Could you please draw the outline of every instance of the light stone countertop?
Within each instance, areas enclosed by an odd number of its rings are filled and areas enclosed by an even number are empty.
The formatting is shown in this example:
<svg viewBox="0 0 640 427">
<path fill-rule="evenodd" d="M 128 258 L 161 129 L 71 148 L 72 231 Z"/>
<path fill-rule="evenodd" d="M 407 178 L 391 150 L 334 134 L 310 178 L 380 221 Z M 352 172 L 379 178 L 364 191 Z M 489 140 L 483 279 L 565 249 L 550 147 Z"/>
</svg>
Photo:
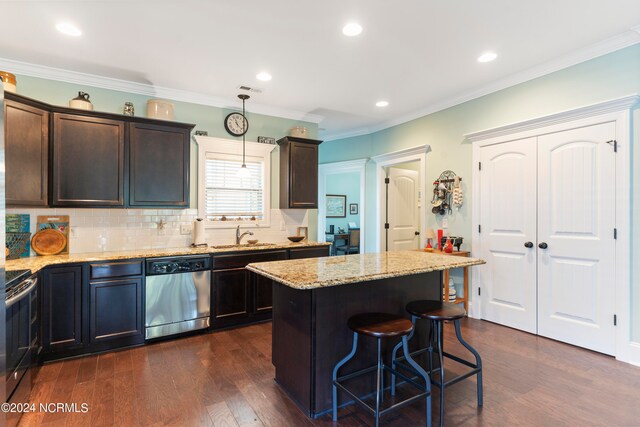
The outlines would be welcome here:
<svg viewBox="0 0 640 427">
<path fill-rule="evenodd" d="M 291 260 L 248 264 L 247 269 L 295 289 L 304 290 L 348 284 L 380 279 L 404 276 L 461 267 L 485 264 L 484 260 L 472 258 L 437 254 L 418 251 L 399 251 L 397 252 L 371 253 L 328 257 Z"/>
<path fill-rule="evenodd" d="M 283 242 L 281 243 L 267 243 L 232 245 L 220 245 L 196 248 L 186 247 L 159 249 L 136 250 L 101 252 L 68 254 L 69 255 L 38 256 L 15 259 L 6 261 L 5 269 L 8 271 L 24 269 L 30 269 L 34 273 L 48 266 L 55 265 L 99 261 L 176 256 L 229 253 L 234 252 L 303 248 L 308 247 L 329 246 L 330 242 L 303 242 L 297 243 Z"/>
</svg>

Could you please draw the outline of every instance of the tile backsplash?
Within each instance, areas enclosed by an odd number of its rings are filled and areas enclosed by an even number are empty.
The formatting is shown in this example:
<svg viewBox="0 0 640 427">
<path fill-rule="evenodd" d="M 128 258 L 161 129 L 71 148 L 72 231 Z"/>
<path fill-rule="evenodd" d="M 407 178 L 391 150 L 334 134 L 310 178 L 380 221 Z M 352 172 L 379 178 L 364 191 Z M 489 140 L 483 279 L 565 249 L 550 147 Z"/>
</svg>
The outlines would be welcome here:
<svg viewBox="0 0 640 427">
<path fill-rule="evenodd" d="M 95 252 L 181 247 L 190 246 L 193 234 L 183 235 L 179 232 L 181 225 L 191 225 L 197 216 L 197 209 L 174 210 L 162 209 L 67 209 L 61 208 L 49 209 L 9 208 L 7 214 L 30 214 L 32 235 L 36 230 L 37 216 L 70 215 L 69 253 Z M 271 209 L 271 227 L 251 228 L 254 234 L 253 238 L 258 239 L 263 242 L 284 242 L 287 236 L 296 235 L 298 226 L 308 226 L 308 210 L 287 210 Z M 208 229 L 206 235 L 208 245 L 235 243 L 235 229 Z M 161 220 L 166 223 L 160 230 L 158 224 Z"/>
</svg>

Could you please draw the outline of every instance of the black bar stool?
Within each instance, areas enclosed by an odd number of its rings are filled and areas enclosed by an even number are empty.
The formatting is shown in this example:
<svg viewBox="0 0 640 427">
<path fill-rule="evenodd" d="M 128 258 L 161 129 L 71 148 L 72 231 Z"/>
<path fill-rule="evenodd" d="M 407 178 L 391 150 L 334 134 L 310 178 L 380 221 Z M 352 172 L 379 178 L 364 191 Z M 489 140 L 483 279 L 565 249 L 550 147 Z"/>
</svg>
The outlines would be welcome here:
<svg viewBox="0 0 640 427">
<path fill-rule="evenodd" d="M 431 426 L 431 383 L 427 374 L 412 358 L 407 345 L 407 335 L 413 332 L 414 325 L 407 319 L 396 315 L 384 313 L 363 313 L 351 317 L 348 321 L 348 326 L 353 332 L 353 344 L 351 352 L 334 366 L 332 377 L 333 382 L 332 393 L 332 399 L 333 421 L 337 421 L 337 392 L 338 388 L 345 392 L 366 410 L 375 417 L 375 425 L 378 427 L 380 417 L 391 411 L 411 403 L 426 396 L 426 427 Z M 377 339 L 377 366 L 367 368 L 339 377 L 337 375 L 340 368 L 355 356 L 357 348 L 358 335 L 370 336 Z M 381 410 L 384 391 L 383 382 L 383 371 L 391 372 L 394 379 L 396 374 L 420 390 L 421 393 Z M 401 337 L 401 341 L 395 349 L 403 348 L 404 359 L 412 367 L 412 371 L 424 380 L 424 386 L 405 375 L 392 369 L 383 363 L 381 349 L 381 340 L 396 337 Z M 375 408 L 369 405 L 343 385 L 342 382 L 376 370 L 376 399 Z"/>
<path fill-rule="evenodd" d="M 478 352 L 462 338 L 460 328 L 459 319 L 466 315 L 466 311 L 459 305 L 432 300 L 411 301 L 405 308 L 411 314 L 412 322 L 414 329 L 417 319 L 427 319 L 431 321 L 431 333 L 429 339 L 429 347 L 412 352 L 412 357 L 428 352 L 429 358 L 429 374 L 432 379 L 434 375 L 433 362 L 433 356 L 432 335 L 435 330 L 436 338 L 436 351 L 439 357 L 440 367 L 436 370 L 439 374 L 439 381 L 432 380 L 432 384 L 440 388 L 440 425 L 444 425 L 444 389 L 449 386 L 473 375 L 477 375 L 477 394 L 478 406 L 483 406 L 482 367 L 482 361 Z M 443 323 L 448 320 L 454 322 L 457 340 L 475 356 L 475 364 L 452 354 L 443 351 Z M 470 371 L 445 382 L 444 357 L 445 357 L 472 368 Z M 394 373 L 399 368 L 412 372 L 412 368 L 401 363 L 406 357 L 396 357 L 400 344 L 394 348 L 392 355 L 392 375 L 391 394 L 395 395 L 396 379 Z M 411 339 L 413 335 L 413 330 L 407 339 Z"/>
</svg>

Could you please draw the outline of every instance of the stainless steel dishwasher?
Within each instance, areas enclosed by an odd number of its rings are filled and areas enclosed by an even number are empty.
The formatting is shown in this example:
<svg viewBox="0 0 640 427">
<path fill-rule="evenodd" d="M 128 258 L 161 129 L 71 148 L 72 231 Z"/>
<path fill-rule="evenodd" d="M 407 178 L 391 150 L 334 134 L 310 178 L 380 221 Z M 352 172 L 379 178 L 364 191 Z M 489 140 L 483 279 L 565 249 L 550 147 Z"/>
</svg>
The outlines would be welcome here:
<svg viewBox="0 0 640 427">
<path fill-rule="evenodd" d="M 145 310 L 145 336 L 147 340 L 189 331 L 209 328 L 210 322 L 211 257 L 207 256 L 186 256 L 184 257 L 167 257 L 150 259 L 146 259 Z"/>
</svg>

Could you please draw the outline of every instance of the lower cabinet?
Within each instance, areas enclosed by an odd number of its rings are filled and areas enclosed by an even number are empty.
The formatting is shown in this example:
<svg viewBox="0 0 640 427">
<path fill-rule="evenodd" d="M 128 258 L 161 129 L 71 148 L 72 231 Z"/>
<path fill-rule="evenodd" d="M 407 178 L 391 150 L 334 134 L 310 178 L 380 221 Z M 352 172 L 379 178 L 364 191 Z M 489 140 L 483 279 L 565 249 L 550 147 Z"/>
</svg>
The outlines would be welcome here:
<svg viewBox="0 0 640 427">
<path fill-rule="evenodd" d="M 53 267 L 45 269 L 42 275 L 42 338 L 43 352 L 56 352 L 75 349 L 83 347 L 87 341 L 86 331 L 83 325 L 85 323 L 83 318 L 82 265 L 75 266 Z"/>
<path fill-rule="evenodd" d="M 142 296 L 143 288 L 143 279 L 139 277 L 122 279 L 90 282 L 89 287 L 90 298 L 89 307 L 90 316 L 89 321 L 90 341 L 91 345 L 103 343 L 107 344 L 130 345 L 144 343 L 143 312 Z"/>
<path fill-rule="evenodd" d="M 266 251 L 244 252 L 230 254 L 214 255 L 212 261 L 212 285 L 211 324 L 214 329 L 253 323 L 270 319 L 272 310 L 272 281 L 266 277 L 256 274 L 245 269 L 246 265 L 252 263 L 276 261 L 281 260 L 329 256 L 329 245 L 320 247 L 307 247 Z"/>
<path fill-rule="evenodd" d="M 128 260 L 127 261 L 90 263 L 60 267 L 47 267 L 42 272 L 42 332 L 43 360 L 50 360 L 144 343 L 144 282 L 142 260 Z"/>
</svg>

